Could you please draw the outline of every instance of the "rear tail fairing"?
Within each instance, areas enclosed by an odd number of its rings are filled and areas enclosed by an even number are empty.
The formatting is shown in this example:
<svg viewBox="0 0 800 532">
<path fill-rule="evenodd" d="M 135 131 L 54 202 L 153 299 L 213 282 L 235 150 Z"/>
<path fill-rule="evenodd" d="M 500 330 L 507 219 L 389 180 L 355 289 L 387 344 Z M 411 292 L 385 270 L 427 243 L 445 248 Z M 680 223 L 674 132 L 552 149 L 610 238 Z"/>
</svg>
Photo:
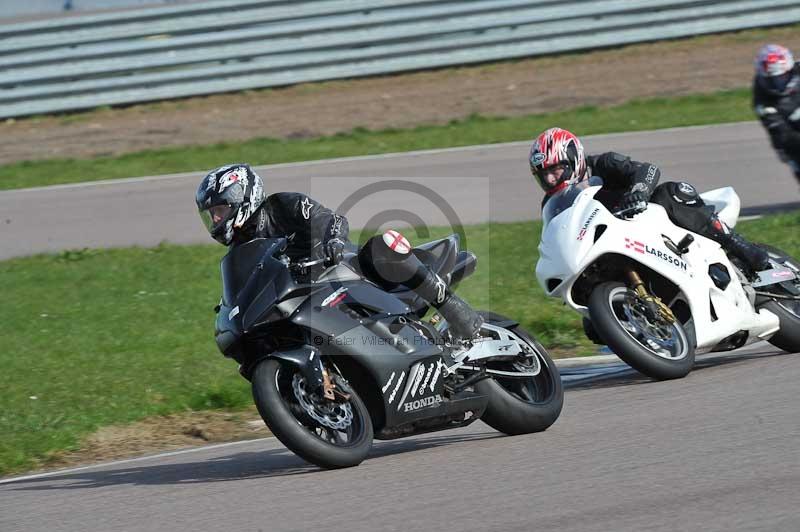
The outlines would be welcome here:
<svg viewBox="0 0 800 532">
<path fill-rule="evenodd" d="M 477 258 L 475 254 L 469 251 L 459 251 L 455 264 L 449 276 L 449 284 L 453 287 L 474 273 L 477 266 Z"/>
<path fill-rule="evenodd" d="M 718 218 L 731 228 L 735 227 L 738 221 L 741 205 L 740 198 L 732 187 L 724 187 L 699 194 L 706 204 L 713 206 Z"/>
<path fill-rule="evenodd" d="M 777 330 L 777 317 L 766 311 L 755 312 L 725 252 L 717 243 L 696 234 L 688 252 L 680 256 L 668 246 L 668 242 L 678 243 L 689 232 L 671 223 L 663 207 L 651 203 L 647 210 L 631 220 L 618 219 L 593 197 L 600 187 L 590 187 L 577 197 L 572 207 L 560 213 L 545 225 L 540 246 L 540 258 L 536 269 L 537 279 L 548 295 L 562 298 L 571 307 L 585 316 L 589 313 L 583 303 L 575 301 L 573 288 L 590 266 L 609 260 L 623 258 L 638 266 L 642 275 L 653 272 L 676 286 L 679 292 L 677 298 L 686 302 L 695 328 L 698 352 L 712 350 L 725 339 L 741 331 L 747 331 L 750 342 L 769 336 Z M 711 264 L 721 264 L 731 275 L 731 281 L 723 290 L 715 285 L 708 273 Z M 664 301 L 670 306 L 676 301 Z"/>
</svg>

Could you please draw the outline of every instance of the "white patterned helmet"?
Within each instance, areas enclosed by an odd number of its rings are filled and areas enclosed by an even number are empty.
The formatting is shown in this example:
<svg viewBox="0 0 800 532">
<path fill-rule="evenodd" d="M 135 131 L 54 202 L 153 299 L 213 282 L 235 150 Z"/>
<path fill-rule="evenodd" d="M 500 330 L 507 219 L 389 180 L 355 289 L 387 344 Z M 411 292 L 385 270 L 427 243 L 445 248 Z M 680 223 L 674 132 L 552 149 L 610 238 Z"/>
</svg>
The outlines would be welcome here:
<svg viewBox="0 0 800 532">
<path fill-rule="evenodd" d="M 234 238 L 235 232 L 246 224 L 265 200 L 263 182 L 260 176 L 254 172 L 248 164 L 241 163 L 223 166 L 208 173 L 201 182 L 196 194 L 196 203 L 205 226 L 214 239 L 223 244 L 230 245 Z"/>
</svg>

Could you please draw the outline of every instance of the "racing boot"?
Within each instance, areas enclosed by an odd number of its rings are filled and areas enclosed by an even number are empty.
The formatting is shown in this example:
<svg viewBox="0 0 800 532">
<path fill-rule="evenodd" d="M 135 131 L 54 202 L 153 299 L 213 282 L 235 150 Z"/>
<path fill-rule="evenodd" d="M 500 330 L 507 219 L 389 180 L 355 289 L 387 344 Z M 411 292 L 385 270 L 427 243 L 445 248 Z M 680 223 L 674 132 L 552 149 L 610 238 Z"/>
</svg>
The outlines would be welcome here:
<svg viewBox="0 0 800 532">
<path fill-rule="evenodd" d="M 454 338 L 463 340 L 475 338 L 484 322 L 484 319 L 462 299 L 454 293 L 450 293 L 446 300 L 441 306 L 437 307 L 441 315 L 448 321 L 450 333 Z"/>
<path fill-rule="evenodd" d="M 769 268 L 769 256 L 766 251 L 751 243 L 739 234 L 733 231 L 722 221 L 714 215 L 710 222 L 710 236 L 723 247 L 726 252 L 742 260 L 754 273 L 765 270 Z"/>
<path fill-rule="evenodd" d="M 469 339 L 475 336 L 483 323 L 483 318 L 478 314 L 463 300 L 451 291 L 444 280 L 426 265 L 412 252 L 410 244 L 401 234 L 395 231 L 388 231 L 381 236 L 372 237 L 359 252 L 359 262 L 365 275 L 387 289 L 402 284 L 414 291 L 439 311 L 449 324 L 451 335 L 457 339 Z"/>
<path fill-rule="evenodd" d="M 442 279 L 425 265 L 412 255 L 419 265 L 414 276 L 408 286 L 427 301 L 432 304 L 447 321 L 451 335 L 457 339 L 469 339 L 475 337 L 483 323 L 483 318 L 472 309 L 470 305 L 450 290 Z"/>
<path fill-rule="evenodd" d="M 768 269 L 770 264 L 768 253 L 759 247 L 748 241 L 738 233 L 734 232 L 730 232 L 717 240 L 727 252 L 740 259 L 746 263 L 752 270 L 755 273 Z"/>
</svg>

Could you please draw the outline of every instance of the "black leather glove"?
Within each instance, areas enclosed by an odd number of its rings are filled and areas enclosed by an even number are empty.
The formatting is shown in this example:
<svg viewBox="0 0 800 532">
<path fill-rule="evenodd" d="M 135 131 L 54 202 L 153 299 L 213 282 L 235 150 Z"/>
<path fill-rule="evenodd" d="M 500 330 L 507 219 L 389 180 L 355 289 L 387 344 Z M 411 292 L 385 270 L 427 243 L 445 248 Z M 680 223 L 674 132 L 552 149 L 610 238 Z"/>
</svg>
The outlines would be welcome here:
<svg viewBox="0 0 800 532">
<path fill-rule="evenodd" d="M 646 211 L 648 204 L 648 195 L 642 191 L 628 191 L 622 198 L 616 211 L 616 214 L 628 217 Z"/>
<path fill-rule="evenodd" d="M 341 239 L 335 238 L 326 242 L 324 250 L 327 265 L 336 265 L 343 259 L 344 249 L 344 243 Z"/>
</svg>

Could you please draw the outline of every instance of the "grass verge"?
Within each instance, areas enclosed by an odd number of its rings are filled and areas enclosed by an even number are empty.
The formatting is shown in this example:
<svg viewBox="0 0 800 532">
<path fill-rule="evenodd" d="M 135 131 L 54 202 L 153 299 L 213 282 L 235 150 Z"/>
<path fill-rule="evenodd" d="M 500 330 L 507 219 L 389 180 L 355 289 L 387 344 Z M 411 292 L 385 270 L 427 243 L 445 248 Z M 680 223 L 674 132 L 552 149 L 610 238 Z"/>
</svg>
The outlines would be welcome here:
<svg viewBox="0 0 800 532">
<path fill-rule="evenodd" d="M 4 307 L 12 309 L 0 323 L 4 347 L 0 355 L 2 402 L 0 416 L 0 475 L 46 463 L 60 452 L 77 449 L 86 435 L 100 427 L 181 411 L 243 406 L 251 402 L 248 384 L 238 375 L 236 364 L 220 356 L 213 342 L 213 307 L 220 293 L 218 262 L 225 250 L 219 245 L 190 246 L 163 245 L 153 248 L 69 251 L 55 255 L 43 255 L 0 262 L 0 283 L 4 288 Z M 478 270 L 458 291 L 477 308 L 489 309 L 518 319 L 550 348 L 561 354 L 588 354 L 596 349 L 583 337 L 579 317 L 554 299 L 545 299 L 533 275 L 541 226 L 539 222 L 477 225 L 466 227 L 467 245 L 481 260 Z M 742 231 L 754 240 L 766 241 L 800 257 L 800 212 L 743 223 Z M 433 230 L 430 234 L 410 235 L 416 243 L 444 235 L 445 229 Z"/>
<path fill-rule="evenodd" d="M 710 94 L 681 97 L 636 100 L 612 107 L 584 107 L 558 112 L 509 118 L 474 116 L 441 126 L 421 126 L 409 129 L 394 129 L 375 131 L 358 128 L 348 133 L 310 139 L 283 139 L 261 138 L 239 143 L 223 143 L 206 146 L 172 148 L 138 152 L 120 156 L 91 159 L 59 159 L 21 162 L 0 167 L 0 190 L 97 180 L 193 171 L 201 172 L 231 161 L 245 161 L 255 165 L 314 160 L 341 157 L 525 140 L 548 127 L 559 125 L 582 135 L 734 122 L 753 119 L 748 88 Z"/>
</svg>

